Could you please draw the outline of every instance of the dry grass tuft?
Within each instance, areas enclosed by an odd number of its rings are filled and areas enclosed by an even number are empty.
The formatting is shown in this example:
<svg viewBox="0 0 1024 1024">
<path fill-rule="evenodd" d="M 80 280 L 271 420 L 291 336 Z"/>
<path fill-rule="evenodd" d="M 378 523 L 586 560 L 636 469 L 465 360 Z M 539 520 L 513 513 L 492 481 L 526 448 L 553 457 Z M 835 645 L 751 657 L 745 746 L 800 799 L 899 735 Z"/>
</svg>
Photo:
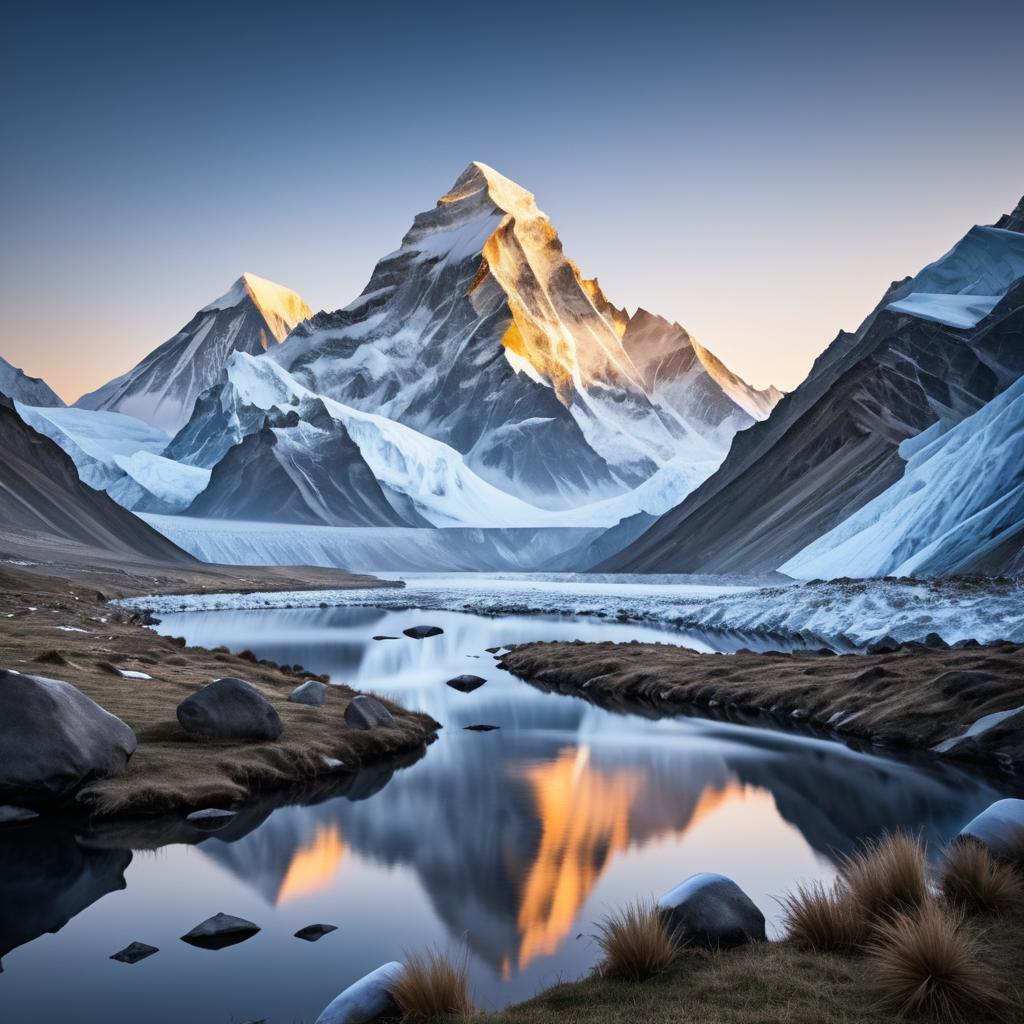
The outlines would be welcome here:
<svg viewBox="0 0 1024 1024">
<path fill-rule="evenodd" d="M 895 832 L 867 842 L 859 853 L 842 859 L 840 866 L 840 875 L 868 925 L 872 925 L 896 913 L 911 911 L 924 905 L 929 900 L 928 871 L 923 844 L 919 838 L 900 832 Z"/>
<path fill-rule="evenodd" d="M 599 969 L 603 976 L 633 981 L 643 981 L 666 970 L 676 958 L 681 948 L 681 942 L 669 933 L 654 902 L 649 900 L 639 900 L 606 916 L 598 926 L 597 942 L 604 955 Z"/>
<path fill-rule="evenodd" d="M 829 951 L 848 952 L 863 944 L 868 939 L 868 922 L 860 905 L 839 879 L 830 888 L 819 882 L 806 886 L 799 884 L 794 892 L 788 893 L 779 900 L 788 937 L 817 951 Z"/>
<path fill-rule="evenodd" d="M 456 961 L 441 949 L 429 949 L 424 953 L 407 954 L 404 960 L 405 969 L 400 973 L 392 988 L 392 995 L 401 1012 L 403 1021 L 418 1022 L 429 1022 L 469 1015 L 474 1009 L 469 991 L 468 974 L 468 952 Z"/>
<path fill-rule="evenodd" d="M 1013 867 L 996 859 L 985 845 L 975 841 L 961 839 L 950 844 L 944 852 L 944 860 L 939 878 L 942 894 L 949 903 L 968 913 L 1000 912 L 1018 910 L 1024 907 L 1024 884 Z"/>
<path fill-rule="evenodd" d="M 995 978 L 983 960 L 977 941 L 964 926 L 961 915 L 947 911 L 935 901 L 930 901 L 912 911 L 899 913 L 877 924 L 876 936 L 868 950 L 874 969 L 874 981 L 879 990 L 883 1006 L 902 1015 L 921 1015 L 940 1024 L 959 1024 L 979 1013 L 1002 1014 L 1007 1005 Z"/>
</svg>

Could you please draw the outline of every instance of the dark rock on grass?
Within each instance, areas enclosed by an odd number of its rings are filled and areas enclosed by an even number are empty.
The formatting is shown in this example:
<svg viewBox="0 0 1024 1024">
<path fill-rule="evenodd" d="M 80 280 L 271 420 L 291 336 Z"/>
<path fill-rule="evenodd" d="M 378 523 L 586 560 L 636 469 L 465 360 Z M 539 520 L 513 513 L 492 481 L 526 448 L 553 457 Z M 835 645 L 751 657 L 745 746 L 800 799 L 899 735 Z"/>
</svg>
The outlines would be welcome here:
<svg viewBox="0 0 1024 1024">
<path fill-rule="evenodd" d="M 500 727 L 495 725 L 485 724 L 472 724 L 464 727 L 464 730 L 480 732 L 486 732 L 498 730 Z"/>
<path fill-rule="evenodd" d="M 446 681 L 446 685 L 463 693 L 469 693 L 474 691 L 484 685 L 487 680 L 482 677 L 470 674 L 463 674 Z"/>
<path fill-rule="evenodd" d="M 416 626 L 403 630 L 403 634 L 408 637 L 415 639 L 423 639 L 443 634 L 443 629 L 439 627 L 422 625 Z"/>
<path fill-rule="evenodd" d="M 246 681 L 233 677 L 223 677 L 212 682 L 182 702 L 177 709 L 177 717 L 183 729 L 191 735 L 204 739 L 217 739 L 247 741 L 261 741 L 276 740 L 283 732 L 283 725 L 275 709 L 258 690 Z"/>
<path fill-rule="evenodd" d="M 346 723 L 353 728 L 364 730 L 393 727 L 396 723 L 392 714 L 378 699 L 363 694 L 354 696 L 345 709 L 344 716 Z"/>
<path fill-rule="evenodd" d="M 371 638 L 375 641 L 393 640 L 397 640 L 398 638 L 394 636 L 384 635 L 376 635 Z"/>
<path fill-rule="evenodd" d="M 325 702 L 327 694 L 327 686 L 323 683 L 316 680 L 308 680 L 292 691 L 288 698 L 290 702 L 303 704 L 311 706 L 322 706 Z"/>
<path fill-rule="evenodd" d="M 375 1021 L 384 1017 L 400 1017 L 400 1012 L 391 993 L 394 984 L 405 968 L 397 960 L 383 965 L 352 984 L 332 1000 L 316 1019 L 315 1024 L 349 1024 L 356 1021 Z"/>
<path fill-rule="evenodd" d="M 902 645 L 899 641 L 888 635 L 887 635 L 870 644 L 867 648 L 867 653 L 873 654 L 886 653 L 894 653 L 900 650 Z"/>
<path fill-rule="evenodd" d="M 983 844 L 997 857 L 1013 861 L 1017 860 L 1021 857 L 1024 844 L 1024 799 L 1006 798 L 995 802 L 970 821 L 959 833 L 958 839 L 974 840 Z"/>
<path fill-rule="evenodd" d="M 201 948 L 215 950 L 228 947 L 246 940 L 260 931 L 260 927 L 249 921 L 221 912 L 206 920 L 181 937 L 182 941 Z"/>
<path fill-rule="evenodd" d="M 129 964 L 135 964 L 158 952 L 158 948 L 145 943 L 133 942 L 131 944 L 114 954 L 110 956 L 110 959 Z"/>
<path fill-rule="evenodd" d="M 50 650 L 41 653 L 32 659 L 34 663 L 66 666 L 70 664 L 68 660 L 57 650 Z"/>
<path fill-rule="evenodd" d="M 0 825 L 18 823 L 32 820 L 39 817 L 37 812 L 29 809 L 12 805 L 4 805 L 0 807 Z"/>
<path fill-rule="evenodd" d="M 704 872 L 692 876 L 660 898 L 657 904 L 667 928 L 681 939 L 708 948 L 728 948 L 756 941 L 766 941 L 764 915 L 736 883 L 727 877 L 714 873 Z"/>
<path fill-rule="evenodd" d="M 959 650 L 980 648 L 982 646 L 979 641 L 973 638 L 968 638 L 956 642 L 952 645 L 953 649 Z"/>
<path fill-rule="evenodd" d="M 224 826 L 236 817 L 236 811 L 216 808 L 205 808 L 191 813 L 186 816 L 186 820 L 198 829 L 205 831 L 214 831 Z"/>
<path fill-rule="evenodd" d="M 8 799 L 19 804 L 61 799 L 70 795 L 86 780 L 122 774 L 137 744 L 135 733 L 124 721 L 109 713 L 72 685 L 61 681 L 0 669 L 0 801 Z"/>
<path fill-rule="evenodd" d="M 306 926 L 294 933 L 294 937 L 310 942 L 316 942 L 325 935 L 337 930 L 337 926 L 319 923 Z"/>
<path fill-rule="evenodd" d="M 924 637 L 922 642 L 927 648 L 935 650 L 944 650 L 949 648 L 949 644 L 936 632 L 930 632 Z"/>
</svg>

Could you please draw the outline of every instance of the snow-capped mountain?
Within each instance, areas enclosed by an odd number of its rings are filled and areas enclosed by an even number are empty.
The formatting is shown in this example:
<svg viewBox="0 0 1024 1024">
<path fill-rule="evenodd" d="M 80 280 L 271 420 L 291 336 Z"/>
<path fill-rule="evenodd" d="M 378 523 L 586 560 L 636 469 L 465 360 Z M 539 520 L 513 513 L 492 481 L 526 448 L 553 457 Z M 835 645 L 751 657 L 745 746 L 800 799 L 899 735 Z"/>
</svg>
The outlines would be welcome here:
<svg viewBox="0 0 1024 1024">
<path fill-rule="evenodd" d="M 900 445 L 938 423 L 943 431 L 977 412 L 1024 373 L 1024 243 L 1022 205 L 992 228 L 975 228 L 945 255 L 914 277 L 894 284 L 855 334 L 842 332 L 816 362 L 805 382 L 777 404 L 767 420 L 737 434 L 722 466 L 678 506 L 601 568 L 620 571 L 757 572 L 778 568 L 849 518 L 901 479 L 906 468 Z"/>
<path fill-rule="evenodd" d="M 248 273 L 242 275 L 225 294 L 201 309 L 178 333 L 154 350 L 131 370 L 78 400 L 77 408 L 125 413 L 172 433 L 189 420 L 197 397 L 217 382 L 229 355 L 235 351 L 258 353 L 277 346 L 294 326 L 312 313 L 296 292 Z"/>
<path fill-rule="evenodd" d="M 33 406 L 62 407 L 66 404 L 59 398 L 42 379 L 28 376 L 21 370 L 0 357 L 0 393 L 13 401 L 20 402 Z"/>
<path fill-rule="evenodd" d="M 779 570 L 797 578 L 820 578 L 951 574 L 967 572 L 1024 572 L 1024 376 L 972 415 L 943 434 L 938 424 L 900 446 L 908 464 L 902 477 L 865 506 L 782 565 Z"/>
<path fill-rule="evenodd" d="M 363 294 L 344 310 L 318 315 L 298 326 L 283 345 L 267 354 L 312 392 L 396 420 L 459 451 L 474 473 L 505 491 L 546 509 L 570 508 L 636 487 L 666 463 L 685 457 L 701 462 L 722 459 L 734 430 L 753 421 L 734 399 L 751 391 L 720 364 L 694 387 L 695 427 L 690 421 L 685 374 L 679 373 L 667 406 L 654 397 L 623 343 L 630 319 L 605 298 L 596 280 L 587 280 L 564 254 L 556 232 L 530 193 L 485 165 L 471 164 L 431 211 L 417 215 L 400 248 L 379 262 Z M 657 342 L 642 347 L 648 360 L 657 360 Z M 671 352 L 680 346 L 675 335 L 662 341 Z"/>
</svg>

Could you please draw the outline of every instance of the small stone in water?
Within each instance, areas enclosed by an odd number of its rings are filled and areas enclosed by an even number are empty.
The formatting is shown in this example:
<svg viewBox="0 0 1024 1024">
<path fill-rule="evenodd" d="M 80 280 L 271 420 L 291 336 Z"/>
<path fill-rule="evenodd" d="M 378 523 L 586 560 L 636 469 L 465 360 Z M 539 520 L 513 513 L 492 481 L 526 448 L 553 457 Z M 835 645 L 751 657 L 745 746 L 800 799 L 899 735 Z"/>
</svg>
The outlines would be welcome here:
<svg viewBox="0 0 1024 1024">
<path fill-rule="evenodd" d="M 294 933 L 294 937 L 311 942 L 317 941 L 325 935 L 337 930 L 337 926 L 319 923 L 304 927 Z"/>
<path fill-rule="evenodd" d="M 133 942 L 131 944 L 111 956 L 110 959 L 129 964 L 134 964 L 158 952 L 158 948 L 145 943 Z"/>
<path fill-rule="evenodd" d="M 497 730 L 501 727 L 488 724 L 472 724 L 464 727 L 464 730 L 481 732 L 485 732 Z"/>
</svg>

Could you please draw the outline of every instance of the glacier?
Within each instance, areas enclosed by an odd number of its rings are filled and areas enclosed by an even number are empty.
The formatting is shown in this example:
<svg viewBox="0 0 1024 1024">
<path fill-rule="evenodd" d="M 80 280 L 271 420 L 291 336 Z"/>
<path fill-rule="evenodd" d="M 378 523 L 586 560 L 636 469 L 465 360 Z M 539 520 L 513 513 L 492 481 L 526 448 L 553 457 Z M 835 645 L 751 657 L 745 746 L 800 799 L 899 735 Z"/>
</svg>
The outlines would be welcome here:
<svg viewBox="0 0 1024 1024">
<path fill-rule="evenodd" d="M 972 571 L 987 552 L 1024 530 L 1024 378 L 1020 379 L 969 417 L 944 433 L 931 428 L 926 439 L 912 438 L 900 448 L 907 461 L 903 477 L 834 528 L 818 538 L 780 566 L 780 571 L 796 578 L 931 575 Z"/>
</svg>

